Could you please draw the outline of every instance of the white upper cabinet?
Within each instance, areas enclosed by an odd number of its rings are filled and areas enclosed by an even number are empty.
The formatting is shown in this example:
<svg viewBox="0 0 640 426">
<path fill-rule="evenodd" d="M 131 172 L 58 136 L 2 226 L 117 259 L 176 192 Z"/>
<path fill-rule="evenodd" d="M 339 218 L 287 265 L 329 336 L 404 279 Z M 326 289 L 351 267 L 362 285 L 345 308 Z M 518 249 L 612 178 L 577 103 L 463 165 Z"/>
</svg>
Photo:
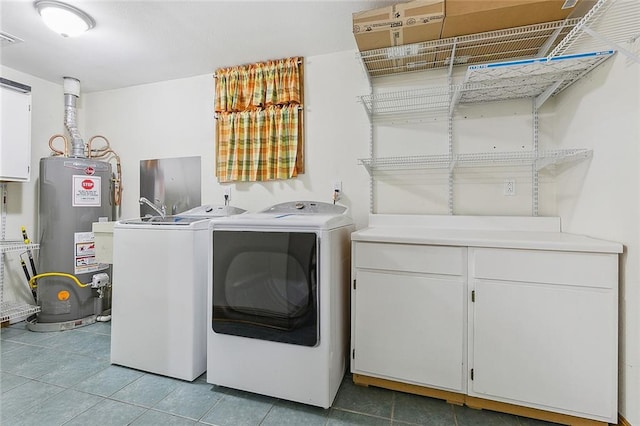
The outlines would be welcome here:
<svg viewBox="0 0 640 426">
<path fill-rule="evenodd" d="M 0 181 L 9 181 L 28 182 L 30 178 L 31 134 L 31 87 L 1 78 L 0 83 L 0 94 L 1 104 L 0 111 L 1 121 L 0 144 Z"/>
</svg>

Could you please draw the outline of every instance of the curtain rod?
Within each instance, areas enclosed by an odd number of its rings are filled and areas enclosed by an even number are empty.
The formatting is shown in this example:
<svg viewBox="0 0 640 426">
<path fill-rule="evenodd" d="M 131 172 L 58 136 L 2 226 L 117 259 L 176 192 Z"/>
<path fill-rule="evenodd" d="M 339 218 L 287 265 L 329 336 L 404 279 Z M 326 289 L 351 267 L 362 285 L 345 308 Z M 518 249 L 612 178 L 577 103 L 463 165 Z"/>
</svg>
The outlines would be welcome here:
<svg viewBox="0 0 640 426">
<path fill-rule="evenodd" d="M 265 63 L 269 61 L 264 61 L 266 62 L 260 62 L 248 64 L 233 66 L 230 68 L 237 67 L 245 67 L 261 63 Z M 303 62 L 303 60 L 299 60 L 298 59 L 297 64 L 302 64 Z M 217 74 L 215 72 L 214 74 L 214 78 L 218 78 Z M 273 61 L 277 61 L 282 60 L 280 59 L 278 60 L 271 60 Z"/>
</svg>

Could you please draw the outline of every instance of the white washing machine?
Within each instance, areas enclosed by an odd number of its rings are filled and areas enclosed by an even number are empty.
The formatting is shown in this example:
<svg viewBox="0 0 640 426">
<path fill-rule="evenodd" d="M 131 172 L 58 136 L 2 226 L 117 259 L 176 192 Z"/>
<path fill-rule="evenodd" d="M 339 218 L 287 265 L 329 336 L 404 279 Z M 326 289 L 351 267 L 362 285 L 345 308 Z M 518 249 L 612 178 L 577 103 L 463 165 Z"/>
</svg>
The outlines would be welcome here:
<svg viewBox="0 0 640 426">
<path fill-rule="evenodd" d="M 245 211 L 234 207 L 206 205 L 181 214 L 165 218 L 156 217 L 148 220 L 136 219 L 119 221 L 114 226 L 113 257 L 112 319 L 111 332 L 111 363 L 189 381 L 196 379 L 206 370 L 206 317 L 208 231 L 211 222 L 224 221 L 227 217 Z"/>
<path fill-rule="evenodd" d="M 207 340 L 207 382 L 214 384 L 327 408 L 331 406 L 343 378 L 347 361 L 349 320 L 348 303 L 350 264 L 350 235 L 354 230 L 353 222 L 344 206 L 304 201 L 279 204 L 259 213 L 235 216 L 210 227 Z"/>
</svg>

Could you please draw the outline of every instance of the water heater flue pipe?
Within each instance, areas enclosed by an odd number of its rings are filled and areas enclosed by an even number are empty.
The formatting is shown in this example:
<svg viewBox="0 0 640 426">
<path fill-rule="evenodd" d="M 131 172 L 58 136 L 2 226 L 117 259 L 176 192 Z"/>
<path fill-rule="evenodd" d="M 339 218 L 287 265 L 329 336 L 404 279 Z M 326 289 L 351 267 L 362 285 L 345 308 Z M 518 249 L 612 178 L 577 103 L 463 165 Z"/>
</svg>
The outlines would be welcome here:
<svg viewBox="0 0 640 426">
<path fill-rule="evenodd" d="M 65 126 L 71 138 L 71 148 L 70 157 L 85 158 L 85 144 L 77 128 L 76 119 L 77 112 L 76 105 L 80 92 L 80 82 L 78 79 L 70 77 L 64 77 L 63 82 L 65 105 Z"/>
</svg>

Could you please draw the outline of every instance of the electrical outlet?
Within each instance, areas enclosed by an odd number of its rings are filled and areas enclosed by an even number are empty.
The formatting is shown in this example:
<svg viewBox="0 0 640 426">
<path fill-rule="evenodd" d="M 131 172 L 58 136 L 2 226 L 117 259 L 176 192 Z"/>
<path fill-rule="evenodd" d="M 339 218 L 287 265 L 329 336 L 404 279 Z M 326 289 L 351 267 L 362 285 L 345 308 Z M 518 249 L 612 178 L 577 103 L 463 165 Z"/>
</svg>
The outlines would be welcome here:
<svg viewBox="0 0 640 426">
<path fill-rule="evenodd" d="M 516 183 L 515 179 L 505 179 L 504 181 L 503 194 L 505 196 L 514 196 L 516 192 Z"/>
<path fill-rule="evenodd" d="M 333 193 L 332 197 L 334 204 L 341 199 L 342 195 L 342 182 L 338 180 L 334 180 L 333 183 Z"/>
</svg>

